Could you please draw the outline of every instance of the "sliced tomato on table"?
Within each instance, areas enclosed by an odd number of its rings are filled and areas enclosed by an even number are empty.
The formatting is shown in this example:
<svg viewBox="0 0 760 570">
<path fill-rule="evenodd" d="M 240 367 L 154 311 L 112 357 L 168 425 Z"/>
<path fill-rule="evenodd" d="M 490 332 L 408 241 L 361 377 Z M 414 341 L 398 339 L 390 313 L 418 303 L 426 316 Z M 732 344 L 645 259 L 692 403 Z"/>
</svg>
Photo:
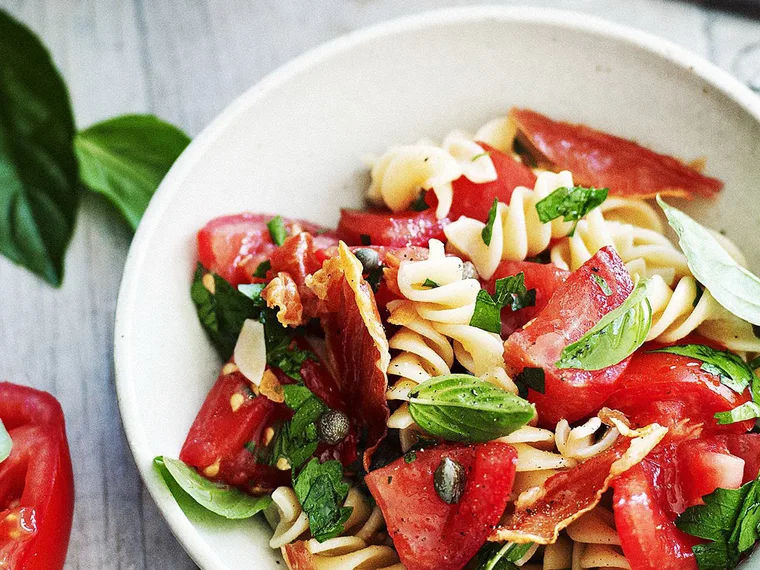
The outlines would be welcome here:
<svg viewBox="0 0 760 570">
<path fill-rule="evenodd" d="M 387 466 L 371 472 L 366 476 L 365 481 L 373 497 L 382 511 L 391 537 L 402 562 L 408 570 L 461 570 L 476 553 L 500 519 L 506 506 L 513 484 L 517 456 L 513 447 L 503 443 L 491 442 L 484 444 L 466 446 L 444 445 L 416 452 L 411 462 L 401 458 Z M 464 491 L 458 503 L 448 504 L 437 494 L 434 484 L 434 473 L 445 457 L 457 462 L 463 467 L 465 474 Z"/>
<path fill-rule="evenodd" d="M 628 359 L 607 368 L 595 371 L 556 368 L 555 364 L 566 346 L 578 340 L 606 314 L 620 305 L 632 292 L 632 280 L 622 261 L 612 247 L 605 247 L 571 275 L 558 288 L 545 307 L 532 322 L 509 337 L 505 344 L 504 355 L 508 373 L 514 378 L 526 368 L 543 368 L 545 376 L 545 394 L 529 390 L 528 399 L 536 405 L 541 423 L 551 427 L 564 418 L 571 422 L 578 420 L 598 410 L 615 388 L 616 382 L 628 363 Z M 597 283 L 602 278 L 609 286 L 611 294 L 607 296 Z"/>
<path fill-rule="evenodd" d="M 524 282 L 527 289 L 536 289 L 535 305 L 514 312 L 510 307 L 506 307 L 501 311 L 502 331 L 502 336 L 507 337 L 530 321 L 544 309 L 558 288 L 569 276 L 570 272 L 559 268 L 551 264 L 545 264 L 523 261 L 503 261 L 496 269 L 491 279 L 485 283 L 485 287 L 492 295 L 495 291 L 495 284 L 497 279 L 524 273 Z"/>
<path fill-rule="evenodd" d="M 268 260 L 277 247 L 272 241 L 267 224 L 274 216 L 264 214 L 243 213 L 215 218 L 206 224 L 198 233 L 197 239 L 199 262 L 210 271 L 218 274 L 235 286 L 239 284 L 252 282 L 253 274 L 261 263 Z M 318 248 L 325 248 L 336 243 L 334 235 L 315 224 L 306 221 L 283 218 L 286 230 L 290 235 L 303 231 L 309 232 L 315 235 L 314 240 Z"/>
<path fill-rule="evenodd" d="M 360 245 L 389 246 L 399 247 L 412 246 L 427 246 L 430 239 L 437 239 L 445 241 L 444 227 L 449 223 L 448 217 L 441 220 L 436 219 L 434 207 L 420 212 L 410 211 L 396 213 L 378 210 L 358 210 L 342 209 L 337 231 L 338 237 L 351 246 Z"/>
<path fill-rule="evenodd" d="M 494 199 L 504 203 L 508 204 L 514 189 L 519 186 L 523 186 L 533 189 L 536 181 L 536 177 L 531 168 L 507 154 L 484 143 L 479 142 L 491 158 L 497 174 L 496 180 L 484 183 L 475 183 L 463 176 L 453 182 L 453 201 L 449 216 L 453 221 L 464 215 L 485 222 Z"/>
<path fill-rule="evenodd" d="M 724 186 L 720 180 L 706 176 L 673 157 L 657 153 L 629 140 L 598 131 L 584 125 L 555 121 L 532 110 L 515 108 L 510 111 L 510 117 L 516 123 L 519 141 L 540 165 L 556 171 L 567 170 L 572 172 L 576 184 L 609 188 L 611 195 L 646 198 L 659 194 L 686 197 L 702 196 L 709 197 L 715 196 Z"/>
<path fill-rule="evenodd" d="M 714 417 L 716 413 L 730 410 L 751 399 L 748 389 L 741 395 L 721 383 L 717 376 L 702 369 L 702 361 L 684 356 L 667 353 L 650 352 L 665 345 L 648 343 L 636 352 L 617 384 L 615 391 L 606 402 L 607 407 L 620 410 L 639 426 L 656 422 L 666 426 L 672 426 L 688 418 L 693 424 L 702 423 L 704 433 L 740 433 L 748 431 L 754 423 L 750 420 L 721 426 Z M 695 343 L 718 347 L 718 345 L 693 334 L 675 344 Z"/>
<path fill-rule="evenodd" d="M 0 567 L 29 570 L 59 570 L 63 568 L 67 552 L 73 516 L 74 500 L 73 475 L 62 410 L 58 402 L 48 393 L 8 383 L 0 383 L 0 418 L 8 431 L 12 441 L 12 449 L 9 457 L 0 464 Z"/>
</svg>

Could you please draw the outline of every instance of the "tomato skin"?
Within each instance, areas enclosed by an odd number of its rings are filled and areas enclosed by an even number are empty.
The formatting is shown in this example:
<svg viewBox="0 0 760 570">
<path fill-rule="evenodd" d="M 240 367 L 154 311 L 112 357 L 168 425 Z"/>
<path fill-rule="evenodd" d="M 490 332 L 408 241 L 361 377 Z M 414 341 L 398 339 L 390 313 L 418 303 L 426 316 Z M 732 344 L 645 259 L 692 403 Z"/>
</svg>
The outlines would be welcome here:
<svg viewBox="0 0 760 570">
<path fill-rule="evenodd" d="M 616 382 L 627 366 L 628 359 L 602 370 L 590 371 L 571 369 L 557 369 L 554 364 L 559 360 L 564 347 L 578 340 L 606 314 L 621 304 L 632 291 L 632 282 L 623 262 L 611 247 L 605 247 L 571 275 L 558 288 L 545 307 L 532 322 L 509 337 L 505 343 L 504 356 L 508 374 L 514 377 L 527 367 L 543 368 L 545 372 L 545 394 L 529 390 L 528 399 L 536 404 L 541 424 L 552 427 L 562 418 L 574 422 L 598 410 L 615 388 Z M 603 278 L 613 292 L 607 297 L 594 278 Z"/>
<path fill-rule="evenodd" d="M 387 528 L 402 562 L 408 570 L 461 570 L 481 546 L 500 519 L 505 508 L 512 488 L 517 455 L 513 447 L 499 442 L 491 442 L 486 444 L 459 446 L 446 444 L 416 452 L 416 459 L 409 463 L 402 457 L 389 465 L 368 474 L 365 481 L 385 517 Z M 444 456 L 461 464 L 467 473 L 465 490 L 458 504 L 450 505 L 441 500 L 434 488 L 434 473 Z"/>
<path fill-rule="evenodd" d="M 272 241 L 267 224 L 274 216 L 265 214 L 242 213 L 215 218 L 208 223 L 197 233 L 198 259 L 208 270 L 221 276 L 235 286 L 242 283 L 249 283 L 258 281 L 252 276 L 261 262 L 268 260 L 277 247 Z M 320 226 L 301 220 L 282 218 L 289 235 L 301 230 L 314 234 L 319 233 L 314 239 L 317 247 L 324 248 L 337 242 L 330 232 L 324 233 Z"/>
<path fill-rule="evenodd" d="M 453 182 L 453 201 L 449 216 L 451 220 L 456 220 L 461 216 L 465 216 L 485 222 L 494 199 L 509 204 L 514 187 L 523 186 L 533 189 L 536 181 L 536 176 L 531 169 L 511 156 L 484 143 L 478 142 L 489 154 L 497 173 L 497 179 L 491 182 L 481 183 L 474 183 L 463 176 Z"/>
<path fill-rule="evenodd" d="M 551 264 L 543 264 L 524 261 L 503 261 L 496 269 L 491 279 L 483 285 L 492 295 L 495 291 L 495 284 L 497 279 L 524 273 L 525 285 L 528 290 L 535 289 L 536 295 L 535 306 L 513 311 L 508 306 L 501 311 L 502 326 L 501 337 L 507 337 L 538 315 L 546 306 L 558 288 L 569 276 L 570 272 L 559 268 Z"/>
<path fill-rule="evenodd" d="M 719 425 L 714 417 L 715 413 L 730 410 L 749 400 L 751 396 L 748 391 L 738 394 L 720 382 L 716 376 L 701 369 L 702 361 L 683 356 L 667 353 L 655 353 L 649 352 L 664 346 L 656 343 L 647 343 L 634 354 L 627 368 L 618 382 L 616 390 L 607 401 L 607 406 L 625 413 L 635 424 L 644 425 L 655 422 L 669 427 L 687 418 L 692 422 L 704 424 L 703 433 L 742 433 L 751 429 L 753 420 L 725 425 Z M 717 347 L 717 345 L 698 336 L 692 335 L 674 344 L 698 343 Z"/>
<path fill-rule="evenodd" d="M 509 116 L 518 126 L 518 139 L 534 151 L 535 157 L 556 171 L 569 169 L 573 174 L 575 183 L 584 186 L 609 187 L 611 195 L 642 197 L 653 197 L 657 194 L 685 197 L 701 196 L 713 197 L 722 189 L 723 183 L 719 180 L 705 176 L 673 157 L 656 153 L 631 141 L 592 129 L 587 126 L 556 121 L 528 109 L 512 109 Z"/>
<path fill-rule="evenodd" d="M 614 481 L 613 508 L 615 520 L 623 551 L 633 570 L 698 570 L 692 548 L 699 540 L 679 530 L 675 525 L 675 516 L 667 506 L 667 500 L 663 495 L 672 485 L 668 471 L 648 457 L 618 477 Z"/>
<path fill-rule="evenodd" d="M 396 213 L 377 210 L 370 210 L 364 211 L 358 210 L 342 209 L 337 231 L 338 237 L 349 245 L 359 246 L 364 245 L 401 247 L 410 246 L 427 246 L 430 239 L 438 239 L 445 242 L 444 228 L 448 223 L 448 218 L 437 220 L 433 207 L 420 212 L 409 211 Z M 369 236 L 370 243 L 366 244 L 362 242 L 362 235 Z"/>
<path fill-rule="evenodd" d="M 718 488 L 731 489 L 737 489 L 742 485 L 745 465 L 744 459 L 731 454 L 725 441 L 714 438 L 684 441 L 677 446 L 677 461 L 679 477 L 686 507 L 703 504 L 702 497 L 713 492 Z"/>
<path fill-rule="evenodd" d="M 60 570 L 64 566 L 73 518 L 74 500 L 73 474 L 63 414 L 60 406 L 53 396 L 44 392 L 8 383 L 0 383 L 0 417 L 8 429 L 13 442 L 11 454 L 0 466 L 0 537 L 0 565 L 6 561 L 11 568 L 22 568 L 26 570 Z M 25 525 L 13 529 L 12 514 L 25 521 Z M 11 530 L 22 532 L 19 542 L 8 536 Z M 24 526 L 37 529 L 33 532 L 24 531 Z"/>
<path fill-rule="evenodd" d="M 202 471 L 218 462 L 219 466 L 218 474 L 211 478 L 235 486 L 244 487 L 250 484 L 263 490 L 270 489 L 279 484 L 287 484 L 289 478 L 286 473 L 269 466 L 257 465 L 253 455 L 244 447 L 248 442 L 260 443 L 265 428 L 272 425 L 277 419 L 288 417 L 289 413 L 284 405 L 276 404 L 264 396 L 256 396 L 251 392 L 248 381 L 238 370 L 229 374 L 221 373 L 202 406 L 189 432 L 180 454 L 180 460 Z M 242 395 L 244 400 L 237 410 L 233 411 L 230 399 L 236 395 Z"/>
<path fill-rule="evenodd" d="M 715 440 L 725 444 L 731 454 L 741 458 L 745 463 L 742 484 L 745 484 L 756 479 L 760 474 L 760 434 L 754 433 L 749 433 L 745 434 L 734 434 L 714 436 Z"/>
</svg>

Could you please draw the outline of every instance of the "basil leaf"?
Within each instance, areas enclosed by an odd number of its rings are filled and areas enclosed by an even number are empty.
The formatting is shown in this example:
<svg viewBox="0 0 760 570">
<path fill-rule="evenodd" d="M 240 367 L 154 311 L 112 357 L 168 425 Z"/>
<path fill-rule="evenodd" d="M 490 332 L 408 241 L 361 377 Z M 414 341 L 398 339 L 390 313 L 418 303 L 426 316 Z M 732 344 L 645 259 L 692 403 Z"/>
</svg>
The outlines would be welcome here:
<svg viewBox="0 0 760 570">
<path fill-rule="evenodd" d="M 516 544 L 516 543 L 507 542 L 505 543 L 487 543 L 482 547 L 477 556 L 477 566 L 474 566 L 474 570 L 515 570 L 519 568 L 515 563 L 522 559 L 534 545 L 533 543 Z"/>
<path fill-rule="evenodd" d="M 422 429 L 430 434 L 450 441 L 473 442 L 487 442 L 507 435 L 529 422 L 535 415 L 535 409 L 533 405 L 513 394 L 473 376 L 462 374 L 452 374 L 429 379 L 416 387 L 410 392 L 409 408 L 411 416 Z"/>
<path fill-rule="evenodd" d="M 760 418 L 760 405 L 752 401 L 749 401 L 729 411 L 716 413 L 714 417 L 718 420 L 718 425 L 726 425 L 753 419 Z"/>
<path fill-rule="evenodd" d="M 735 315 L 755 325 L 760 325 L 760 279 L 736 263 L 730 255 L 707 229 L 679 210 L 667 204 L 658 196 L 656 200 L 665 213 L 669 223 L 679 237 L 679 244 L 687 259 L 688 265 L 695 277 L 712 295 L 718 303 Z"/>
<path fill-rule="evenodd" d="M 281 458 L 286 458 L 294 471 L 298 469 L 312 457 L 318 448 L 318 431 L 315 423 L 324 413 L 328 411 L 328 407 L 303 385 L 291 384 L 284 387 L 285 404 L 295 411 L 293 417 L 288 421 L 281 424 L 272 445 L 273 450 L 269 458 L 269 463 L 273 465 Z"/>
<path fill-rule="evenodd" d="M 4 12 L 0 10 L 0 253 L 15 263 L 25 267 L 55 286 L 60 286 L 63 277 L 65 253 L 73 232 L 79 199 L 78 168 L 73 146 L 75 127 L 66 86 L 44 46 L 30 30 Z"/>
<path fill-rule="evenodd" d="M 693 547 L 699 568 L 729 570 L 734 568 L 744 554 L 751 550 L 760 538 L 760 478 L 743 485 L 738 489 L 717 489 L 712 493 L 703 497 L 704 504 L 690 507 L 677 518 L 676 523 L 678 528 L 687 533 L 702 539 L 712 541 L 707 544 L 701 544 Z"/>
<path fill-rule="evenodd" d="M 640 282 L 631 294 L 620 306 L 603 316 L 601 320 L 581 338 L 563 349 L 560 360 L 554 364 L 558 368 L 570 368 L 586 370 L 600 370 L 619 363 L 630 355 L 644 343 L 651 325 L 652 310 L 646 295 L 646 282 Z"/>
<path fill-rule="evenodd" d="M 545 393 L 545 371 L 541 368 L 525 367 L 517 376 L 514 380 L 515 383 L 518 387 L 518 395 L 522 398 L 527 398 L 528 394 L 528 389 L 532 389 L 537 392 L 543 394 Z"/>
<path fill-rule="evenodd" d="M 567 222 L 580 220 L 592 210 L 602 204 L 607 197 L 608 193 L 608 188 L 597 189 L 576 186 L 571 188 L 560 187 L 538 202 L 535 207 L 541 222 L 546 223 L 561 217 Z M 569 234 L 573 236 L 575 225 Z"/>
<path fill-rule="evenodd" d="M 0 419 L 0 463 L 6 460 L 9 456 L 12 450 L 12 440 L 3 423 Z"/>
<path fill-rule="evenodd" d="M 339 535 L 344 530 L 343 525 L 351 515 L 353 507 L 342 507 L 349 490 L 349 485 L 343 481 L 343 468 L 340 462 L 335 460 L 320 463 L 318 459 L 313 458 L 294 479 L 293 488 L 297 497 L 309 519 L 309 523 L 312 534 L 317 541 L 321 542 Z"/>
<path fill-rule="evenodd" d="M 440 285 L 434 281 L 430 280 L 432 279 L 427 278 L 422 285 L 423 287 L 430 288 L 436 288 L 440 287 Z"/>
<path fill-rule="evenodd" d="M 278 246 L 281 246 L 287 237 L 287 231 L 282 217 L 278 215 L 271 219 L 267 224 L 268 230 L 273 243 Z"/>
<path fill-rule="evenodd" d="M 495 292 L 492 297 L 484 288 L 478 292 L 472 318 L 471 316 L 470 325 L 487 331 L 497 333 L 501 333 L 501 309 L 507 305 L 514 311 L 530 306 L 535 306 L 536 292 L 535 288 L 528 290 L 524 283 L 524 272 L 515 275 L 497 279 L 495 285 Z"/>
<path fill-rule="evenodd" d="M 491 241 L 493 232 L 493 227 L 497 217 L 498 209 L 498 199 L 495 197 L 491 207 L 489 210 L 486 223 L 481 233 L 482 239 L 486 246 L 490 246 Z"/>
<path fill-rule="evenodd" d="M 267 273 L 271 268 L 271 260 L 265 260 L 259 264 L 253 274 L 253 277 L 265 279 L 267 275 Z"/>
<path fill-rule="evenodd" d="M 241 491 L 219 483 L 213 482 L 203 477 L 192 468 L 181 461 L 160 456 L 154 459 L 155 464 L 164 468 L 180 488 L 200 505 L 212 512 L 225 518 L 236 520 L 249 518 L 263 510 L 271 504 L 272 500 L 270 496 L 254 497 L 246 494 Z"/>
<path fill-rule="evenodd" d="M 189 137 L 178 128 L 151 115 L 125 115 L 96 124 L 78 133 L 74 140 L 74 146 L 79 163 L 81 181 L 91 190 L 105 196 L 120 212 L 132 228 L 136 228 L 154 193 L 172 165 L 190 142 Z"/>
<path fill-rule="evenodd" d="M 410 209 L 417 212 L 425 211 L 430 207 L 427 203 L 425 199 L 425 193 L 426 193 L 423 189 L 419 194 L 417 198 L 410 204 Z"/>
<path fill-rule="evenodd" d="M 751 385 L 755 377 L 753 370 L 738 356 L 730 352 L 713 348 L 708 346 L 696 344 L 671 346 L 651 351 L 655 353 L 667 353 L 679 355 L 703 361 L 702 369 L 719 377 L 721 383 L 738 393 L 742 393 L 745 389 Z"/>
<path fill-rule="evenodd" d="M 258 310 L 253 300 L 233 287 L 230 283 L 218 275 L 207 272 L 200 262 L 197 266 L 195 275 L 191 288 L 191 297 L 196 307 L 198 316 L 202 326 L 221 358 L 225 361 L 230 358 L 234 350 L 239 334 L 246 319 L 258 317 Z M 207 287 L 207 283 L 212 283 L 213 294 Z"/>
</svg>

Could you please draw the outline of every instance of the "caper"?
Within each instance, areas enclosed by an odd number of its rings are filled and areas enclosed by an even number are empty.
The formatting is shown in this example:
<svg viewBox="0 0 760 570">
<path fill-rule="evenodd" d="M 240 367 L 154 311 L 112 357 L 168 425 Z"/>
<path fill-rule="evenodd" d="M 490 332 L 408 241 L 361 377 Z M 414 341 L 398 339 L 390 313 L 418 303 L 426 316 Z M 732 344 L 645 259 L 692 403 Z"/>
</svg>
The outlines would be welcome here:
<svg viewBox="0 0 760 570">
<path fill-rule="evenodd" d="M 380 259 L 378 253 L 374 250 L 367 248 L 360 248 L 355 251 L 354 254 L 361 263 L 363 268 L 363 273 L 367 273 L 377 269 L 380 267 Z"/>
<path fill-rule="evenodd" d="M 462 465 L 448 457 L 444 457 L 441 461 L 434 474 L 434 487 L 439 497 L 448 504 L 457 504 L 461 499 L 465 489 L 466 479 L 466 472 Z"/>
<path fill-rule="evenodd" d="M 349 418 L 342 412 L 335 410 L 329 410 L 318 419 L 316 426 L 319 440 L 329 445 L 335 445 L 344 439 L 348 435 L 350 428 Z"/>
</svg>

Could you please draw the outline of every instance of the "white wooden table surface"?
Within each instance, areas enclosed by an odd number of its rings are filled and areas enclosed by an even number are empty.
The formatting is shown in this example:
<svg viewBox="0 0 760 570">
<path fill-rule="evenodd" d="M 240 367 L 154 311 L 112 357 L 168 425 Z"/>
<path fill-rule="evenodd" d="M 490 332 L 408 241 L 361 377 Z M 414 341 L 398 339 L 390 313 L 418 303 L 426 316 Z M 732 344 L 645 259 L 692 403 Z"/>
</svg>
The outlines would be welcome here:
<svg viewBox="0 0 760 570">
<path fill-rule="evenodd" d="M 390 18 L 443 6 L 477 2 L 447 0 L 0 0 L 0 4 L 42 36 L 68 83 L 79 128 L 121 113 L 150 112 L 178 125 L 194 136 L 239 93 L 282 63 L 312 47 L 351 30 Z M 117 292 L 131 235 L 127 228 L 100 199 L 88 197 L 84 202 L 66 262 L 64 287 L 57 291 L 3 259 L 0 263 L 0 378 L 48 390 L 59 398 L 66 413 L 77 487 L 76 512 L 67 569 L 183 569 L 195 567 L 176 542 L 141 483 L 123 435 L 113 386 L 112 335 Z M 760 93 L 760 8 L 756 19 L 705 8 L 700 4 L 658 0 L 532 0 L 530 4 L 568 8 L 600 16 L 666 37 L 712 60 Z"/>
</svg>

